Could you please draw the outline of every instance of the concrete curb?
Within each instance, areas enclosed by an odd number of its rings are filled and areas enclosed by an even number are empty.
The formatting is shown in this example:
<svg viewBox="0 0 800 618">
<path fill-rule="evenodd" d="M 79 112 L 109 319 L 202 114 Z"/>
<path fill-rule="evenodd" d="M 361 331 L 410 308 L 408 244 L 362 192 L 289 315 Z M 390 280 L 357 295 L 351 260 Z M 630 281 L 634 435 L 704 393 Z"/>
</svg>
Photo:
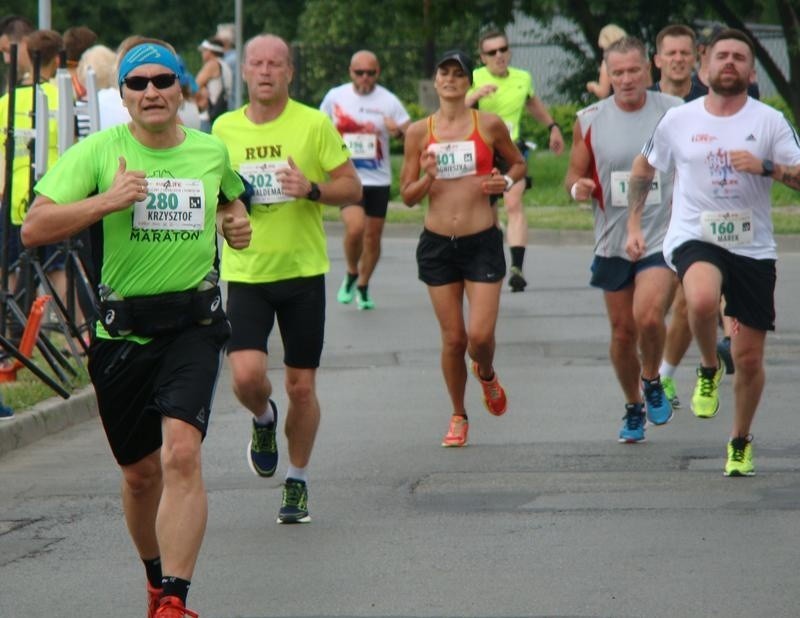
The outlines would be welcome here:
<svg viewBox="0 0 800 618">
<path fill-rule="evenodd" d="M 66 401 L 57 396 L 44 401 L 30 408 L 16 413 L 14 418 L 0 422 L 0 457 L 14 450 L 28 445 L 40 439 L 97 416 L 97 405 L 93 387 L 87 386 L 71 395 Z"/>
</svg>

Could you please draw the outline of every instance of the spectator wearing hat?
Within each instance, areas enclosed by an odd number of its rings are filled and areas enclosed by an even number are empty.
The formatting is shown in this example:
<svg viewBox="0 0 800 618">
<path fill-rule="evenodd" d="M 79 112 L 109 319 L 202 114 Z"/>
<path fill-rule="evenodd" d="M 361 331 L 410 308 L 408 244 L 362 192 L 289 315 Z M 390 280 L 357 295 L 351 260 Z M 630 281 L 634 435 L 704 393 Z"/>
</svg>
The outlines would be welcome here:
<svg viewBox="0 0 800 618">
<path fill-rule="evenodd" d="M 198 89 L 197 101 L 201 114 L 202 128 L 208 132 L 216 117 L 228 110 L 228 101 L 232 95 L 232 72 L 226 63 L 222 60 L 225 50 L 222 42 L 218 38 L 204 39 L 198 48 L 201 54 L 203 65 L 195 78 Z"/>
</svg>

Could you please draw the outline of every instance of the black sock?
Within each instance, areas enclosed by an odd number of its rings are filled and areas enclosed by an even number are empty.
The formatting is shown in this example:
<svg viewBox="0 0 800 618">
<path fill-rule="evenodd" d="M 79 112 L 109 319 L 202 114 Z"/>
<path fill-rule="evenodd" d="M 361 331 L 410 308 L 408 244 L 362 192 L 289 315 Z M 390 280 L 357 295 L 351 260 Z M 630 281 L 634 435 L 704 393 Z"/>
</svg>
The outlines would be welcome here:
<svg viewBox="0 0 800 618">
<path fill-rule="evenodd" d="M 518 268 L 522 270 L 524 260 L 525 250 L 526 248 L 523 246 L 510 246 L 510 251 L 512 266 Z"/>
<path fill-rule="evenodd" d="M 161 588 L 162 582 L 162 574 L 160 557 L 157 557 L 151 560 L 143 560 L 146 572 L 146 576 L 149 583 L 153 588 Z"/>
<path fill-rule="evenodd" d="M 364 285 L 366 286 L 358 286 L 357 288 L 361 295 L 361 298 L 365 300 L 368 299 L 368 285 Z"/>
<path fill-rule="evenodd" d="M 191 581 L 169 576 L 164 576 L 161 582 L 163 590 L 163 597 L 172 596 L 179 597 L 185 606 Z"/>
<path fill-rule="evenodd" d="M 352 274 L 354 273 L 347 272 L 346 277 L 346 286 L 348 291 L 351 290 L 354 284 L 357 280 L 358 278 L 358 274 Z"/>
</svg>

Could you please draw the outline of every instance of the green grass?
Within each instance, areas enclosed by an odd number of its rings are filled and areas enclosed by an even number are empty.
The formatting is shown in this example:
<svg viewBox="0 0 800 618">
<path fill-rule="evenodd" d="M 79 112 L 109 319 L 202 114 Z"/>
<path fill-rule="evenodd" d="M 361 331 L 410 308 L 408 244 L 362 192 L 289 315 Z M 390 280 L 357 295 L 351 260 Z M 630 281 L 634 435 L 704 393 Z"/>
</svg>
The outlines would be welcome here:
<svg viewBox="0 0 800 618">
<path fill-rule="evenodd" d="M 535 151 L 529 159 L 529 173 L 533 179 L 533 187 L 524 193 L 524 203 L 529 226 L 534 229 L 589 230 L 593 228 L 592 212 L 588 205 L 573 202 L 563 187 L 563 183 L 568 163 L 568 153 L 556 156 L 547 151 Z M 776 234 L 800 234 L 800 193 L 776 182 L 772 187 L 773 215 Z M 387 215 L 387 223 L 409 223 L 422 224 L 424 217 L 424 207 L 409 208 L 397 206 L 390 209 Z M 399 195 L 398 182 L 402 159 L 401 155 L 392 155 L 393 183 L 391 191 L 391 200 L 398 205 L 403 204 Z M 329 207 L 324 215 L 326 221 L 339 221 L 339 208 Z M 500 217 L 504 219 L 505 213 L 501 208 Z"/>
</svg>

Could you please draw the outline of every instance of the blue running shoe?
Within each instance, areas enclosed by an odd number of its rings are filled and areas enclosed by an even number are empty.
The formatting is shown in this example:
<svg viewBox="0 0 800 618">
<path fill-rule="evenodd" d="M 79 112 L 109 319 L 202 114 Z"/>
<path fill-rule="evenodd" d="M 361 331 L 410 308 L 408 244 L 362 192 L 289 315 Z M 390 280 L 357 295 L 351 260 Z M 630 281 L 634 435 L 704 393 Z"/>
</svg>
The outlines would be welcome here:
<svg viewBox="0 0 800 618">
<path fill-rule="evenodd" d="M 645 414 L 643 410 L 643 404 L 639 403 L 625 405 L 626 413 L 623 419 L 623 423 L 619 435 L 619 443 L 636 443 L 645 441 Z"/>
<path fill-rule="evenodd" d="M 286 478 L 283 491 L 282 503 L 276 523 L 284 524 L 299 523 L 307 523 L 311 521 L 308 509 L 308 495 L 307 484 L 301 480 L 290 478 Z"/>
<path fill-rule="evenodd" d="M 673 413 L 671 402 L 665 393 L 659 376 L 651 380 L 642 379 L 643 390 L 648 420 L 655 425 L 662 425 L 667 423 L 671 420 Z"/>
<path fill-rule="evenodd" d="M 255 419 L 252 424 L 252 437 L 247 449 L 247 458 L 248 464 L 253 473 L 261 477 L 272 477 L 277 467 L 278 455 L 276 435 L 278 422 L 278 414 L 277 407 L 273 400 L 269 399 L 268 402 L 274 413 L 274 422 L 267 425 L 256 424 Z"/>
<path fill-rule="evenodd" d="M 725 367 L 725 372 L 729 375 L 735 373 L 735 367 L 731 351 L 731 341 L 730 337 L 725 337 L 718 341 L 716 348 L 719 357 L 722 361 Z"/>
</svg>

